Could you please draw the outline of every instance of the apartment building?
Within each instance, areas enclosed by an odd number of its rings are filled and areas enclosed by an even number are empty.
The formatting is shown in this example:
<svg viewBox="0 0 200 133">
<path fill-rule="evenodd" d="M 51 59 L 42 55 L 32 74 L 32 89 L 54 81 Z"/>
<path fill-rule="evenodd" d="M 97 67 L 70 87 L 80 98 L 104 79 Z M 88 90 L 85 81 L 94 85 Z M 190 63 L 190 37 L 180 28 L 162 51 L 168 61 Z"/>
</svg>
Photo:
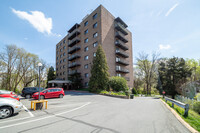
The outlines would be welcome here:
<svg viewBox="0 0 200 133">
<path fill-rule="evenodd" d="M 83 80 L 82 81 L 83 86 L 87 87 L 88 85 L 91 74 L 90 72 L 93 58 L 95 57 L 98 45 L 101 45 L 105 52 L 109 69 L 110 76 L 119 76 L 124 77 L 127 81 L 129 87 L 133 88 L 133 68 L 132 45 L 132 34 L 127 28 L 127 24 L 119 17 L 115 18 L 110 12 L 101 5 L 95 9 L 92 13 L 84 17 L 81 23 L 76 23 L 68 30 L 68 34 L 56 45 L 56 79 L 62 79 L 67 80 L 69 76 L 79 72 Z"/>
</svg>

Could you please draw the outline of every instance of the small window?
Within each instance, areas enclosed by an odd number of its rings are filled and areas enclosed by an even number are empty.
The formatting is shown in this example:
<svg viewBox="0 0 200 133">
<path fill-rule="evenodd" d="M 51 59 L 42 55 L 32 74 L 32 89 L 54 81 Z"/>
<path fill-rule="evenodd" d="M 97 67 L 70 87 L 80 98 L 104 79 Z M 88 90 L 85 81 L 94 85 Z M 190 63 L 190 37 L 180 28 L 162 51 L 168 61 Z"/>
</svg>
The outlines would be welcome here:
<svg viewBox="0 0 200 133">
<path fill-rule="evenodd" d="M 60 58 L 62 58 L 62 54 L 61 53 Z"/>
<path fill-rule="evenodd" d="M 59 58 L 60 57 L 57 57 L 57 61 Z"/>
<path fill-rule="evenodd" d="M 88 55 L 84 57 L 84 60 L 88 60 L 89 58 L 89 56 Z"/>
<path fill-rule="evenodd" d="M 64 44 L 60 43 L 60 47 L 61 46 Z"/>
<path fill-rule="evenodd" d="M 66 49 L 66 46 L 64 46 L 63 49 Z"/>
<path fill-rule="evenodd" d="M 57 45 L 57 50 L 59 47 L 59 45 Z"/>
<path fill-rule="evenodd" d="M 94 16 L 93 14 L 93 19 L 96 19 L 97 17 L 97 12 Z"/>
<path fill-rule="evenodd" d="M 64 49 L 60 49 L 60 52 L 64 51 L 62 50 Z"/>
<path fill-rule="evenodd" d="M 63 65 L 63 68 L 65 68 L 65 65 Z"/>
<path fill-rule="evenodd" d="M 97 26 L 97 21 L 94 25 L 93 23 L 93 28 L 96 28 Z"/>
<path fill-rule="evenodd" d="M 94 42 L 96 43 L 93 43 L 93 47 L 96 47 L 98 44 L 98 42 Z"/>
<path fill-rule="evenodd" d="M 96 57 L 96 53 L 97 52 L 93 53 L 93 56 Z"/>
<path fill-rule="evenodd" d="M 88 33 L 88 29 L 84 31 L 85 36 L 87 33 Z"/>
<path fill-rule="evenodd" d="M 56 71 L 58 71 L 58 68 L 56 68 Z"/>
<path fill-rule="evenodd" d="M 56 64 L 57 65 L 59 65 L 58 61 Z"/>
<path fill-rule="evenodd" d="M 85 86 L 87 87 L 88 86 L 88 82 L 85 82 Z"/>
<path fill-rule="evenodd" d="M 84 43 L 87 43 L 88 42 L 88 38 L 87 37 L 84 41 Z"/>
<path fill-rule="evenodd" d="M 65 71 L 64 70 L 63 75 L 65 75 Z"/>
<path fill-rule="evenodd" d="M 62 75 L 62 73 L 59 74 Z"/>
<path fill-rule="evenodd" d="M 63 40 L 63 44 L 65 44 L 65 40 Z"/>
<path fill-rule="evenodd" d="M 117 73 L 117 76 L 121 77 L 121 74 L 119 73 Z"/>
<path fill-rule="evenodd" d="M 88 21 L 87 20 L 84 24 L 84 26 L 87 26 L 88 25 Z"/>
<path fill-rule="evenodd" d="M 84 50 L 85 52 L 89 50 L 88 46 L 84 48 Z"/>
<path fill-rule="evenodd" d="M 86 78 L 90 75 L 88 73 L 85 73 L 85 78 Z"/>
<path fill-rule="evenodd" d="M 98 34 L 97 32 L 93 34 L 93 38 L 95 38 L 99 35 Z"/>
<path fill-rule="evenodd" d="M 63 59 L 63 62 L 66 62 L 66 59 Z"/>
<path fill-rule="evenodd" d="M 87 69 L 88 69 L 88 64 L 84 65 L 84 68 Z"/>
<path fill-rule="evenodd" d="M 64 52 L 63 55 L 64 56 L 67 54 Z"/>
<path fill-rule="evenodd" d="M 60 65 L 62 62 L 62 60 L 60 60 Z"/>
<path fill-rule="evenodd" d="M 60 69 L 62 69 L 62 66 L 60 66 Z"/>
</svg>

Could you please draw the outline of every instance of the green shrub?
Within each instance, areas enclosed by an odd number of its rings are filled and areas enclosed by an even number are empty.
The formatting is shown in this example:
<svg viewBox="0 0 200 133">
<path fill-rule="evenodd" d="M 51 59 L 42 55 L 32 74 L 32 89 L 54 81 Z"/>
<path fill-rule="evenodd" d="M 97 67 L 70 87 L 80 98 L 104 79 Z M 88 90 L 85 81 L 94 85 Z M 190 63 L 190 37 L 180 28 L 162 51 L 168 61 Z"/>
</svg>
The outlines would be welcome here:
<svg viewBox="0 0 200 133">
<path fill-rule="evenodd" d="M 132 88 L 132 94 L 138 94 L 137 90 L 134 88 Z"/>
<path fill-rule="evenodd" d="M 114 90 L 113 91 L 119 92 L 120 91 L 126 92 L 128 89 L 127 81 L 122 77 L 114 76 L 110 78 L 109 83 L 110 87 Z"/>
<path fill-rule="evenodd" d="M 198 113 L 200 114 L 200 102 L 194 102 L 193 106 L 193 110 Z"/>
</svg>

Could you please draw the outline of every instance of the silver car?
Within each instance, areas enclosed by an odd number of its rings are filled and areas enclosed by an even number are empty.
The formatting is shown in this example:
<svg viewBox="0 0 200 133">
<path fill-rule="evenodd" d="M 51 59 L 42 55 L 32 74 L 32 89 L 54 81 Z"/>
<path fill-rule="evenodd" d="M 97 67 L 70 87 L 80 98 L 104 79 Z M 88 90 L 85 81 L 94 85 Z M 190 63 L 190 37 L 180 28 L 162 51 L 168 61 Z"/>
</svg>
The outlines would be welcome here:
<svg viewBox="0 0 200 133">
<path fill-rule="evenodd" d="M 8 117 L 12 115 L 13 114 L 20 112 L 23 106 L 23 104 L 17 100 L 9 98 L 0 98 L 0 119 Z"/>
</svg>

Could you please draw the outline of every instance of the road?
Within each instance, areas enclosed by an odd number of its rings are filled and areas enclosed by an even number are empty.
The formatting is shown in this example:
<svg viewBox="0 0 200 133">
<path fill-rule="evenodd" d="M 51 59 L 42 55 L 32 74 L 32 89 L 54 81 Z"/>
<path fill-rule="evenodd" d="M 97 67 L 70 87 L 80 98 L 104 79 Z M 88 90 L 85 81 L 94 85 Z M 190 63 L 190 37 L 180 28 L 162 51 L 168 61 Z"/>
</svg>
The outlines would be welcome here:
<svg viewBox="0 0 200 133">
<path fill-rule="evenodd" d="M 0 120 L 0 133 L 14 133 L 18 132 L 23 133 L 189 133 L 189 130 L 184 127 L 165 106 L 159 99 L 148 97 L 141 97 L 133 99 L 122 99 L 99 95 L 88 93 L 69 92 L 63 99 L 49 99 L 48 109 L 27 112 L 23 110 L 18 114 L 9 118 Z M 30 110 L 30 101 L 26 99 L 22 99 L 21 102 Z"/>
</svg>

